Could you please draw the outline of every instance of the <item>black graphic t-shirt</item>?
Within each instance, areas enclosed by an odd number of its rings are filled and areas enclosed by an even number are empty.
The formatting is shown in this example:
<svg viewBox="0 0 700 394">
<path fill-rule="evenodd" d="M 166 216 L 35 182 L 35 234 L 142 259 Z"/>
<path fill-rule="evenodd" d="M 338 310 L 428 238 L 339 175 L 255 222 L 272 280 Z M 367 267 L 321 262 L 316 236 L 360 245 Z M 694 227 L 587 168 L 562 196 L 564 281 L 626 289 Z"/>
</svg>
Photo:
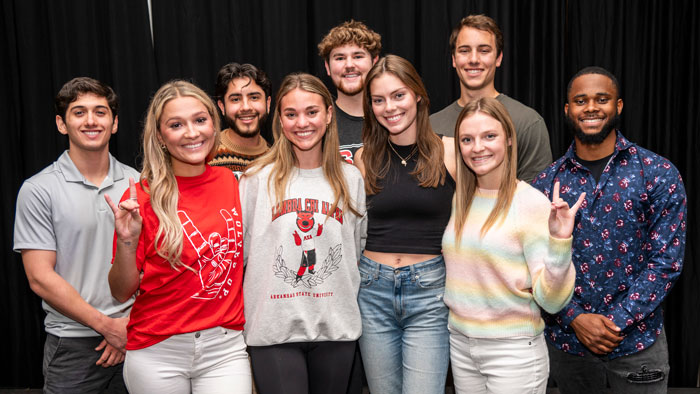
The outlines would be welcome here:
<svg viewBox="0 0 700 394">
<path fill-rule="evenodd" d="M 363 146 L 362 137 L 362 133 L 363 117 L 357 117 L 348 114 L 341 109 L 336 104 L 335 107 L 339 138 L 340 151 L 341 155 L 349 164 L 354 164 L 354 159 L 355 153 Z"/>
</svg>

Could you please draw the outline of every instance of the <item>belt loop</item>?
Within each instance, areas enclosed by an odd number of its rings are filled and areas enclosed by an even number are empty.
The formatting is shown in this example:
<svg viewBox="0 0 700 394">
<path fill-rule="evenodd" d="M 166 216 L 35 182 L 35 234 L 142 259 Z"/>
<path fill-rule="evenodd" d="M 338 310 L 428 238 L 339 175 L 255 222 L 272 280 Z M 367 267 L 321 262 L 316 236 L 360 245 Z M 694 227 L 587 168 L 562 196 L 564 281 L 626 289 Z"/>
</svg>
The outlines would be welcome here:
<svg viewBox="0 0 700 394">
<path fill-rule="evenodd" d="M 416 280 L 416 273 L 414 269 L 415 264 L 409 265 L 410 273 L 411 282 L 415 282 Z"/>
<path fill-rule="evenodd" d="M 381 268 L 381 264 L 373 260 L 371 260 L 374 264 L 374 279 L 375 281 L 379 279 L 380 272 Z"/>
</svg>

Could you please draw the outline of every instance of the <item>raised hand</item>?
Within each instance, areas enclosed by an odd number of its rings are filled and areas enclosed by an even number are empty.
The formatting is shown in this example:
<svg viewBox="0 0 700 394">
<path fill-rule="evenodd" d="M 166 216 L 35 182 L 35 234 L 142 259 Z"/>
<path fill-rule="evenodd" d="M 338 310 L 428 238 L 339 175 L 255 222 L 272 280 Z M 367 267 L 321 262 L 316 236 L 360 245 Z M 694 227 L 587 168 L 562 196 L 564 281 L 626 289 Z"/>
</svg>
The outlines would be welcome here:
<svg viewBox="0 0 700 394">
<path fill-rule="evenodd" d="M 134 246 L 138 241 L 142 226 L 142 218 L 139 212 L 139 205 L 137 199 L 137 194 L 134 179 L 129 177 L 129 184 L 130 198 L 120 202 L 117 206 L 112 200 L 109 195 L 105 194 L 105 198 L 112 210 L 115 218 L 115 229 L 118 239 L 128 244 L 133 242 Z"/>
<path fill-rule="evenodd" d="M 585 198 L 586 193 L 584 192 L 580 194 L 578 199 L 574 206 L 569 208 L 568 203 L 559 197 L 559 192 L 560 184 L 557 180 L 554 185 L 552 193 L 552 197 L 551 210 L 549 218 L 549 225 L 550 235 L 555 238 L 565 239 L 570 237 L 573 232 L 575 217 L 578 210 Z"/>
</svg>

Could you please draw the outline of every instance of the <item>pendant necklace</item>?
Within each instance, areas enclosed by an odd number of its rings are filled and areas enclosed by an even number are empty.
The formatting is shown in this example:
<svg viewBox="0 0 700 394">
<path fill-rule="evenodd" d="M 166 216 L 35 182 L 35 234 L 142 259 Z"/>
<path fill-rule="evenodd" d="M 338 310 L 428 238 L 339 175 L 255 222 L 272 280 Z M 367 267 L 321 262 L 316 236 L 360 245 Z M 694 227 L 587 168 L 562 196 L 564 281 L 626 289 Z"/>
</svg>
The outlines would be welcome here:
<svg viewBox="0 0 700 394">
<path fill-rule="evenodd" d="M 414 147 L 409 155 L 404 158 L 397 152 L 390 141 L 388 141 L 388 143 L 391 149 L 401 161 L 401 163 L 405 168 L 407 165 L 407 160 L 414 156 L 418 149 L 417 144 Z"/>
</svg>

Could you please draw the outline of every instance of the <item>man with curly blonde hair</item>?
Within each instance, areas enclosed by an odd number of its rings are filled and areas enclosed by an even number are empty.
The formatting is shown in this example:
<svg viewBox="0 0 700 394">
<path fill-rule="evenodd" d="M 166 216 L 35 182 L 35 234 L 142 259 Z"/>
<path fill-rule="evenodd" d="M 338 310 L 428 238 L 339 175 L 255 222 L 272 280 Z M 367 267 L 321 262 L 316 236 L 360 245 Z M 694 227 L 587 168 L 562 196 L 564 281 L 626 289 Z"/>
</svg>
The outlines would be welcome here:
<svg viewBox="0 0 700 394">
<path fill-rule="evenodd" d="M 355 152 L 362 146 L 361 133 L 363 118 L 362 96 L 365 77 L 378 58 L 381 48 L 381 36 L 361 22 L 350 20 L 332 28 L 318 45 L 319 54 L 324 60 L 326 70 L 337 89 L 337 97 L 335 101 L 336 116 L 340 140 L 340 152 L 346 160 L 352 164 Z"/>
</svg>

